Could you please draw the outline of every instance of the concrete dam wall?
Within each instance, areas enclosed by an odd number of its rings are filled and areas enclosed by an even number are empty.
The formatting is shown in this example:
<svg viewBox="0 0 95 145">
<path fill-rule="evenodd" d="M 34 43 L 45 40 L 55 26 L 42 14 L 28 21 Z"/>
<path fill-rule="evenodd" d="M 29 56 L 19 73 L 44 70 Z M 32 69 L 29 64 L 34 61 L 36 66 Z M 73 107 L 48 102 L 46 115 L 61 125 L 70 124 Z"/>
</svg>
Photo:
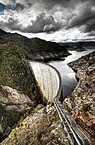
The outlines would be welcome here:
<svg viewBox="0 0 95 145">
<path fill-rule="evenodd" d="M 47 64 L 42 63 L 38 62 L 33 61 L 35 62 L 30 61 L 29 64 L 30 67 L 33 72 L 34 75 L 38 85 L 42 93 L 43 97 L 45 97 L 50 103 L 56 96 L 59 97 L 60 97 L 61 91 L 61 78 L 59 72 L 53 67 Z"/>
</svg>

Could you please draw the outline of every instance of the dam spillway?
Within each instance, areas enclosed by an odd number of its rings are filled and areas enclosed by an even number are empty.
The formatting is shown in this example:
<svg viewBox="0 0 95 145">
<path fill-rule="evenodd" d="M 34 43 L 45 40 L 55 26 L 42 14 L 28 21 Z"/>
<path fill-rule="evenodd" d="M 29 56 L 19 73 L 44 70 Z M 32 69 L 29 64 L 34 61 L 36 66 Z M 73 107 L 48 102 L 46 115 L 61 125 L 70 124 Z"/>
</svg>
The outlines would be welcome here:
<svg viewBox="0 0 95 145">
<path fill-rule="evenodd" d="M 30 61 L 29 63 L 29 67 L 30 67 L 33 73 L 37 83 L 38 87 L 39 87 L 42 94 L 44 98 L 45 98 L 50 102 L 54 99 L 52 98 L 59 97 L 60 99 L 61 89 L 61 78 L 59 72 L 53 67 L 49 65 L 44 63 L 37 62 L 33 61 L 35 62 Z"/>
</svg>

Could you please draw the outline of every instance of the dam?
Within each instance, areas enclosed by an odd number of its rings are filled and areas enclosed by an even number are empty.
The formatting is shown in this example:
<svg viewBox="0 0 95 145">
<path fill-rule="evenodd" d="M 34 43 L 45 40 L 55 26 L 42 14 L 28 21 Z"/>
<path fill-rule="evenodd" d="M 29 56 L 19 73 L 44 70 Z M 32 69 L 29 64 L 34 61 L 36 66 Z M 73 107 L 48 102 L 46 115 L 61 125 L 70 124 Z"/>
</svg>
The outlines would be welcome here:
<svg viewBox="0 0 95 145">
<path fill-rule="evenodd" d="M 56 97 L 60 98 L 61 92 L 62 83 L 61 82 L 61 78 L 59 72 L 53 67 L 47 64 L 47 65 L 43 63 L 38 62 L 34 62 L 30 61 L 29 63 L 29 67 L 30 67 L 35 77 L 37 84 L 40 89 L 42 96 L 47 99 L 48 102 L 50 102 Z"/>
<path fill-rule="evenodd" d="M 57 69 L 47 64 L 40 62 L 25 60 L 23 60 L 24 64 L 26 65 L 30 72 L 32 76 L 32 78 L 34 77 L 36 85 L 38 86 L 36 91 L 41 91 L 42 97 L 46 98 L 48 102 L 53 102 L 55 108 L 58 114 L 64 128 L 62 129 L 66 132 L 68 140 L 70 141 L 70 145 L 91 145 L 91 141 L 89 139 L 78 127 L 75 121 L 68 112 L 62 105 L 60 101 L 59 102 L 60 98 L 62 89 L 62 83 L 60 74 Z"/>
</svg>

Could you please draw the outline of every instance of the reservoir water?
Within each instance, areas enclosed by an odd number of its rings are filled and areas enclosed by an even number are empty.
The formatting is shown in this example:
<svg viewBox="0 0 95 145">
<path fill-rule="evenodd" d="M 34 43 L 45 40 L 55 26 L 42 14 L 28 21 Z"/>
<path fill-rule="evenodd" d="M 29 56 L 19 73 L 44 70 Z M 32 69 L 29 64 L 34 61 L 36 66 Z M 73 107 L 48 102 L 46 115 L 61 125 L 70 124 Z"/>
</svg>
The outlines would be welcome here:
<svg viewBox="0 0 95 145">
<path fill-rule="evenodd" d="M 68 51 L 73 55 L 71 55 L 67 57 L 66 57 L 64 61 L 63 60 L 61 61 L 53 61 L 49 62 L 49 64 L 55 67 L 60 73 L 62 80 L 63 87 L 62 90 L 62 100 L 65 100 L 63 99 L 70 95 L 73 90 L 77 84 L 77 80 L 76 79 L 75 74 L 71 67 L 70 68 L 67 64 L 80 58 L 83 56 L 84 56 L 94 51 L 95 49 L 88 49 L 85 51 L 78 52 L 76 51 Z"/>
</svg>

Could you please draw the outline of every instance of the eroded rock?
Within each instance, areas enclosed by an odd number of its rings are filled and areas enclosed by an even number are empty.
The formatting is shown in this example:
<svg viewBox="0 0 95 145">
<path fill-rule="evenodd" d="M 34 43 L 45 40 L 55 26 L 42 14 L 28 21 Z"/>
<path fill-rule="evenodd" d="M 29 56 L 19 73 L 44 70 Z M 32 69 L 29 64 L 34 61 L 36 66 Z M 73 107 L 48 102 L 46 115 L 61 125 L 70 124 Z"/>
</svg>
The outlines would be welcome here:
<svg viewBox="0 0 95 145">
<path fill-rule="evenodd" d="M 5 108 L 3 109 L 9 110 L 13 110 L 21 112 L 29 109 L 33 106 L 33 103 L 28 96 L 23 94 L 24 93 L 19 92 L 15 89 L 13 89 L 8 86 L 3 86 L 1 87 L 0 98 L 0 104 Z"/>
</svg>

